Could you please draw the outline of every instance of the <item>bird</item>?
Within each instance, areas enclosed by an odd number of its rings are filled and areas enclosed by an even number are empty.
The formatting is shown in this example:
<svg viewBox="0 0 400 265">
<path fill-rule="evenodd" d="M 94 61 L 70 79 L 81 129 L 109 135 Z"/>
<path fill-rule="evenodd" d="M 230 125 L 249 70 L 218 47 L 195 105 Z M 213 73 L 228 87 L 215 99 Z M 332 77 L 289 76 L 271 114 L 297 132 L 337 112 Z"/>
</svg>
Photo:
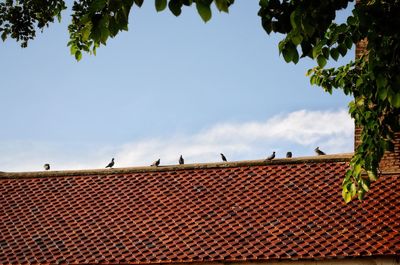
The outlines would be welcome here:
<svg viewBox="0 0 400 265">
<path fill-rule="evenodd" d="M 107 168 L 112 168 L 114 165 L 114 159 L 113 157 L 111 161 L 106 167 Z"/>
<path fill-rule="evenodd" d="M 182 165 L 184 164 L 184 160 L 182 156 L 182 154 L 179 159 L 179 164 Z"/>
<path fill-rule="evenodd" d="M 320 150 L 319 147 L 316 147 L 314 151 L 315 151 L 318 156 L 322 155 L 326 155 L 326 153 Z"/>
<path fill-rule="evenodd" d="M 159 159 L 155 161 L 150 165 L 153 166 L 158 167 L 160 163 L 160 159 Z"/>
<path fill-rule="evenodd" d="M 223 156 L 225 155 L 221 153 L 220 156 L 221 154 L 222 161 L 227 162 L 227 160 L 225 156 Z"/>
<path fill-rule="evenodd" d="M 46 163 L 45 165 L 44 163 L 44 169 L 46 170 L 50 170 L 50 164 Z"/>
<path fill-rule="evenodd" d="M 286 153 L 286 158 L 292 158 L 292 151 L 291 153 L 290 151 Z"/>
<path fill-rule="evenodd" d="M 273 152 L 270 156 L 266 158 L 266 161 L 272 161 L 275 157 L 275 151 L 273 151 Z"/>
</svg>

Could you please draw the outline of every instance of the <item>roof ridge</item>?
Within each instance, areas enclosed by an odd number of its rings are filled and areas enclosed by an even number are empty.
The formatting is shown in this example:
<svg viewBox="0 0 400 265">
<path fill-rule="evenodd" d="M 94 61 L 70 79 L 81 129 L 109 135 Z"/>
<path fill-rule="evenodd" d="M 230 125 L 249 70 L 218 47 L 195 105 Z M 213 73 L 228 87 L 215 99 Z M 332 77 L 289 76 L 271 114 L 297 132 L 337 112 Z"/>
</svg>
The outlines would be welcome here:
<svg viewBox="0 0 400 265">
<path fill-rule="evenodd" d="M 269 165 L 296 164 L 303 163 L 343 162 L 348 162 L 352 156 L 352 153 L 344 153 L 342 154 L 338 154 L 318 156 L 309 156 L 294 158 L 287 158 L 275 159 L 271 161 L 259 160 L 249 160 L 226 162 L 206 163 L 202 163 L 179 165 L 169 165 L 154 167 L 146 166 L 104 169 L 95 169 L 73 170 L 49 171 L 16 172 L 0 172 L 0 179 L 44 178 L 49 177 L 83 176 L 92 175 L 111 175 L 116 174 L 139 173 L 147 172 L 166 171 L 186 170 L 197 169 L 223 168 L 234 167 Z"/>
</svg>

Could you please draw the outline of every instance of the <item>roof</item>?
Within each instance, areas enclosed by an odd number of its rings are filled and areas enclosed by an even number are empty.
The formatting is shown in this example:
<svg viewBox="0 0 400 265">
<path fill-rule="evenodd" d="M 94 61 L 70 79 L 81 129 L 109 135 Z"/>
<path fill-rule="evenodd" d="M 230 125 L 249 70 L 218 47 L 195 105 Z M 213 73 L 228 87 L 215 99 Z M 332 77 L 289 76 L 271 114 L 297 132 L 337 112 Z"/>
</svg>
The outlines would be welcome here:
<svg viewBox="0 0 400 265">
<path fill-rule="evenodd" d="M 76 171 L 24 173 L 0 173 L 0 264 L 53 264 L 57 263 L 84 264 L 138 264 L 210 261 L 244 261 L 280 259 L 317 259 L 368 256 L 400 255 L 400 192 L 399 173 L 381 177 L 363 202 L 355 200 L 345 206 L 341 196 L 341 181 L 348 167 L 349 155 L 312 158 L 283 159 L 270 162 L 254 161 L 176 166 Z"/>
</svg>

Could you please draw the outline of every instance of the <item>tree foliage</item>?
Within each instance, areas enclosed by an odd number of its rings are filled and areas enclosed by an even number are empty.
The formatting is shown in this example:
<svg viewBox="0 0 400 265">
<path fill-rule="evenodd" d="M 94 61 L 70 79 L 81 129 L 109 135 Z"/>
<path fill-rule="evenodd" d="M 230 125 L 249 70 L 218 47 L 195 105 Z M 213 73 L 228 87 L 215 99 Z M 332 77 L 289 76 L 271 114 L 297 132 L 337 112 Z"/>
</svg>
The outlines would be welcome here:
<svg viewBox="0 0 400 265">
<path fill-rule="evenodd" d="M 267 34 L 280 33 L 285 36 L 279 44 L 279 50 L 286 62 L 297 63 L 301 58 L 308 57 L 316 61 L 316 67 L 308 71 L 311 83 L 320 86 L 329 93 L 334 89 L 340 89 L 347 95 L 353 95 L 354 99 L 349 105 L 349 113 L 355 119 L 356 125 L 362 127 L 361 143 L 357 148 L 350 163 L 350 167 L 343 181 L 343 197 L 346 202 L 357 196 L 361 199 L 370 188 L 370 183 L 379 177 L 379 163 L 385 151 L 393 149 L 394 133 L 400 130 L 400 0 L 362 0 L 358 2 L 345 23 L 337 24 L 335 20 L 337 11 L 345 9 L 352 0 L 259 0 L 260 9 L 258 13 L 262 26 Z M 69 45 L 71 52 L 78 61 L 82 58 L 82 52 L 95 53 L 97 48 L 106 44 L 109 37 L 113 38 L 120 32 L 128 29 L 129 14 L 133 5 L 140 7 L 144 0 L 76 0 L 72 7 L 72 21 L 68 28 L 70 35 Z M 53 22 L 55 17 L 60 18 L 61 11 L 66 8 L 63 0 L 7 0 L 0 4 L 0 32 L 3 40 L 10 37 L 20 42 L 22 47 L 26 47 L 29 40 L 34 38 L 36 29 L 41 30 Z M 168 8 L 176 17 L 180 15 L 184 6 L 195 6 L 201 18 L 206 22 L 211 19 L 212 13 L 211 5 L 214 4 L 219 11 L 227 12 L 235 0 L 155 0 L 155 9 L 160 12 Z M 337 60 L 361 41 L 367 42 L 367 51 L 359 58 L 337 68 L 325 68 L 329 60 Z"/>
<path fill-rule="evenodd" d="M 56 16 L 60 21 L 61 17 L 61 11 L 66 9 L 64 1 L 54 0 L 32 0 L 20 1 L 6 0 L 0 4 L 0 32 L 3 42 L 8 36 L 20 42 L 22 47 L 27 47 L 28 41 L 35 38 L 36 32 L 36 28 L 41 29 L 48 26 L 52 21 L 53 23 Z"/>
</svg>

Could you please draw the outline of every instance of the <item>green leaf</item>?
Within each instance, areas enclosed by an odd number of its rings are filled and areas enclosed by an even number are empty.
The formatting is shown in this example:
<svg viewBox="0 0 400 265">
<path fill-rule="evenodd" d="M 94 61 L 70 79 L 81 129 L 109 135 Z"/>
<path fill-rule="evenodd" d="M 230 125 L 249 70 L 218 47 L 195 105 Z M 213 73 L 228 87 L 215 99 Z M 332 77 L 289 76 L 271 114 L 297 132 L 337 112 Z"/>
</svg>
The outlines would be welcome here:
<svg viewBox="0 0 400 265">
<path fill-rule="evenodd" d="M 70 41 L 68 45 L 70 46 L 70 51 L 71 55 L 75 55 L 75 54 L 77 50 L 77 48 L 74 42 L 75 41 Z"/>
<path fill-rule="evenodd" d="M 163 11 L 166 8 L 167 4 L 167 0 L 155 0 L 155 7 L 157 12 Z"/>
<path fill-rule="evenodd" d="M 182 4 L 186 6 L 191 6 L 193 2 L 193 0 L 182 0 Z"/>
<path fill-rule="evenodd" d="M 281 40 L 283 41 L 280 41 L 278 45 L 279 53 L 281 54 L 286 47 L 286 42 L 287 44 L 286 40 Z"/>
<path fill-rule="evenodd" d="M 127 30 L 128 20 L 128 15 L 126 11 L 122 10 L 121 11 L 117 13 L 115 17 L 115 21 L 119 30 Z"/>
<path fill-rule="evenodd" d="M 313 58 L 317 58 L 318 56 L 321 52 L 321 48 L 317 46 L 314 46 L 312 50 L 312 56 Z"/>
<path fill-rule="evenodd" d="M 301 24 L 300 17 L 297 9 L 293 11 L 290 16 L 290 21 L 293 29 L 295 29 L 300 28 Z"/>
<path fill-rule="evenodd" d="M 292 61 L 292 56 L 293 56 L 290 50 L 291 49 L 283 49 L 282 52 L 282 54 L 286 63 L 288 63 Z"/>
<path fill-rule="evenodd" d="M 395 94 L 392 97 L 392 102 L 391 102 L 394 107 L 396 108 L 400 108 L 400 92 Z"/>
<path fill-rule="evenodd" d="M 262 26 L 267 33 L 268 34 L 270 34 L 272 31 L 272 23 L 263 17 L 261 20 L 262 22 Z"/>
<path fill-rule="evenodd" d="M 358 97 L 358 99 L 357 97 L 355 101 L 356 105 L 356 106 L 361 107 L 363 107 L 365 103 L 365 101 L 364 97 Z M 359 171 L 357 171 L 356 172 L 357 174 L 355 175 L 358 175 Z M 356 169 L 358 170 L 358 168 Z"/>
<path fill-rule="evenodd" d="M 359 176 L 361 172 L 362 168 L 360 164 L 356 164 L 353 169 L 353 176 Z"/>
<path fill-rule="evenodd" d="M 363 191 L 364 189 L 367 193 L 369 190 L 370 183 L 369 182 L 365 180 L 361 180 L 361 186 L 363 189 Z"/>
<path fill-rule="evenodd" d="M 291 38 L 293 44 L 296 46 L 300 44 L 302 42 L 303 38 L 301 35 L 296 35 Z"/>
<path fill-rule="evenodd" d="M 387 94 L 387 98 L 390 104 L 390 105 L 395 106 L 395 104 L 398 99 L 395 92 L 391 89 L 388 88 L 387 91 L 388 91 Z"/>
<path fill-rule="evenodd" d="M 86 24 L 85 27 L 82 28 L 81 32 L 82 36 L 82 40 L 85 41 L 87 41 L 89 38 L 91 31 L 92 27 L 92 23 L 90 22 Z"/>
<path fill-rule="evenodd" d="M 323 68 L 326 64 L 327 62 L 324 56 L 323 55 L 319 55 L 317 59 L 317 64 L 318 62 L 319 67 Z"/>
<path fill-rule="evenodd" d="M 356 195 L 357 189 L 355 183 L 352 183 L 350 187 L 350 193 L 351 197 L 354 197 Z"/>
<path fill-rule="evenodd" d="M 137 6 L 141 7 L 144 1 L 145 0 L 134 0 L 134 1 Z"/>
<path fill-rule="evenodd" d="M 313 58 L 316 58 L 321 54 L 323 46 L 327 43 L 326 42 L 325 40 L 323 40 L 319 41 L 313 48 L 312 53 Z"/>
<path fill-rule="evenodd" d="M 330 54 L 332 58 L 336 61 L 337 61 L 339 56 L 339 52 L 336 48 L 332 48 L 330 51 Z"/>
<path fill-rule="evenodd" d="M 365 191 L 361 189 L 359 190 L 358 191 L 358 199 L 361 200 L 363 199 L 365 195 Z"/>
<path fill-rule="evenodd" d="M 170 0 L 168 4 L 168 6 L 170 10 L 175 16 L 179 16 L 181 13 L 182 3 L 180 1 L 176 0 Z"/>
<path fill-rule="evenodd" d="M 388 92 L 387 88 L 383 87 L 378 90 L 378 95 L 381 100 L 385 100 L 387 97 Z"/>
<path fill-rule="evenodd" d="M 292 61 L 295 63 L 297 63 L 299 59 L 299 56 L 296 47 L 290 43 L 287 43 L 282 50 L 282 53 L 285 61 L 288 63 Z"/>
<path fill-rule="evenodd" d="M 347 24 L 355 26 L 353 25 L 356 25 L 357 21 L 357 19 L 355 17 L 351 16 L 350 15 L 347 19 Z"/>
<path fill-rule="evenodd" d="M 344 185 L 348 182 L 350 181 L 352 175 L 352 171 L 351 170 L 347 170 L 345 176 L 344 180 L 343 181 L 342 185 Z"/>
<path fill-rule="evenodd" d="M 92 49 L 94 55 L 96 56 L 96 51 L 99 46 L 98 44 L 94 43 L 93 47 L 93 51 Z"/>
<path fill-rule="evenodd" d="M 269 3 L 269 0 L 260 0 L 259 3 L 260 6 L 263 7 L 267 7 Z"/>
<path fill-rule="evenodd" d="M 299 60 L 299 56 L 298 52 L 296 48 L 294 48 L 292 52 L 293 53 L 292 58 L 293 63 L 296 64 L 297 64 Z"/>
<path fill-rule="evenodd" d="M 346 203 L 350 202 L 352 198 L 350 193 L 348 192 L 346 192 L 343 188 L 342 195 L 342 196 L 345 202 Z"/>
<path fill-rule="evenodd" d="M 196 7 L 199 14 L 204 22 L 206 22 L 210 20 L 212 15 L 210 5 L 207 4 L 203 2 L 199 1 L 196 2 Z"/>
<path fill-rule="evenodd" d="M 7 39 L 7 33 L 5 30 L 1 35 L 1 40 L 2 38 L 3 42 Z"/>
<path fill-rule="evenodd" d="M 376 181 L 378 179 L 376 173 L 375 173 L 372 171 L 367 171 L 368 176 L 371 181 Z"/>
<path fill-rule="evenodd" d="M 325 48 L 322 48 L 322 53 L 326 60 L 327 59 L 328 61 L 329 57 L 329 49 L 327 47 L 323 47 Z"/>
<path fill-rule="evenodd" d="M 80 61 L 82 57 L 82 55 L 81 50 L 80 52 L 79 50 L 75 52 L 75 57 L 77 61 Z"/>
<path fill-rule="evenodd" d="M 101 29 L 98 27 L 94 27 L 91 32 L 90 37 L 92 40 L 93 38 L 93 41 L 97 43 L 100 42 L 101 34 Z"/>
<path fill-rule="evenodd" d="M 96 12 L 101 11 L 105 6 L 107 2 L 107 0 L 94 0 L 91 4 L 89 8 L 89 11 L 93 13 Z"/>
<path fill-rule="evenodd" d="M 317 84 L 316 83 L 316 76 L 314 75 L 312 76 L 311 76 L 310 80 L 310 84 L 313 85 Z"/>
<path fill-rule="evenodd" d="M 346 54 L 348 49 L 347 48 L 344 44 L 340 44 L 338 47 L 339 52 L 343 58 Z"/>
<path fill-rule="evenodd" d="M 116 35 L 119 31 L 120 30 L 117 23 L 115 19 L 115 17 L 110 17 L 109 22 L 108 28 L 110 32 L 110 36 L 112 37 L 116 36 Z"/>
<path fill-rule="evenodd" d="M 315 26 L 314 28 L 307 20 L 303 19 L 301 22 L 302 29 L 306 32 L 306 34 L 310 37 L 314 34 L 315 30 Z"/>
<path fill-rule="evenodd" d="M 380 74 L 379 74 L 376 79 L 376 83 L 378 88 L 382 88 L 386 87 L 386 86 L 388 82 L 384 75 Z"/>
<path fill-rule="evenodd" d="M 216 0 L 214 1 L 217 8 L 220 12 L 222 11 L 228 13 L 229 13 L 229 6 L 226 0 Z"/>
<path fill-rule="evenodd" d="M 104 16 L 98 21 L 96 25 L 93 25 L 93 28 L 91 34 L 91 38 L 96 42 L 100 42 L 104 44 L 105 45 L 108 38 L 110 34 L 110 32 L 108 28 L 108 24 L 109 18 L 108 16 Z"/>
<path fill-rule="evenodd" d="M 122 0 L 109 0 L 108 5 L 108 10 L 113 12 L 117 12 L 121 7 L 123 5 Z"/>
<path fill-rule="evenodd" d="M 361 77 L 359 77 L 356 82 L 356 87 L 358 87 L 362 85 L 363 83 L 363 78 Z"/>
<path fill-rule="evenodd" d="M 351 39 L 352 38 L 347 37 L 345 40 L 345 44 L 348 49 L 352 49 L 351 48 L 353 44 L 353 43 Z"/>
<path fill-rule="evenodd" d="M 83 25 L 88 23 L 89 21 L 90 23 L 92 18 L 90 14 L 86 14 L 82 16 L 79 21 L 79 24 Z"/>
<path fill-rule="evenodd" d="M 62 19 L 61 13 L 58 13 L 57 15 L 57 19 L 60 24 Z"/>
<path fill-rule="evenodd" d="M 103 43 L 105 46 L 106 44 L 106 42 L 110 34 L 110 31 L 107 29 L 109 28 L 103 27 L 101 29 L 101 36 L 100 40 L 102 44 Z"/>
</svg>

